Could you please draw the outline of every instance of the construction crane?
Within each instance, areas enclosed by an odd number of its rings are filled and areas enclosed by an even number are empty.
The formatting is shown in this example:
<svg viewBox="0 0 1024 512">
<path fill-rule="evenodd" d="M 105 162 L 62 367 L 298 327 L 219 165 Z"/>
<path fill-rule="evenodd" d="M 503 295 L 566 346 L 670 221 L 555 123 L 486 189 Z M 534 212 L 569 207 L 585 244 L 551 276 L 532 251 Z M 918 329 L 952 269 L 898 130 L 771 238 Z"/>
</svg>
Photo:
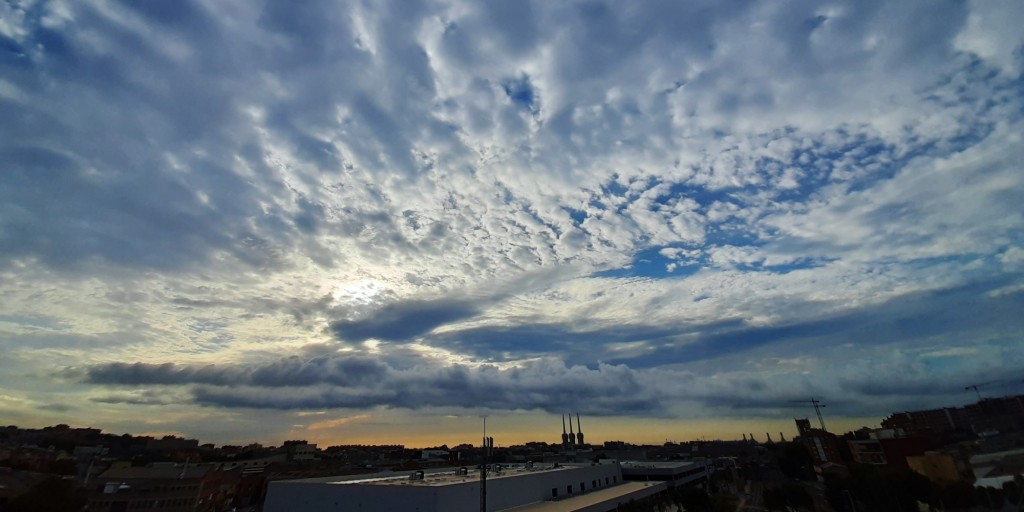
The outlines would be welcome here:
<svg viewBox="0 0 1024 512">
<path fill-rule="evenodd" d="M 1007 384 L 1015 382 L 1024 382 L 1024 381 L 1019 381 L 1016 379 L 1000 379 L 998 380 L 988 381 L 980 383 L 975 384 L 971 384 L 964 387 L 964 391 L 971 390 L 973 389 L 977 395 L 979 402 L 983 399 L 981 394 L 979 388 L 984 388 L 995 385 L 1003 384 Z"/>
<path fill-rule="evenodd" d="M 821 430 L 826 431 L 825 425 L 823 419 L 820 409 L 826 407 L 827 405 L 818 400 L 812 397 L 808 400 L 790 400 L 789 403 L 796 403 L 813 406 L 820 424 Z"/>
</svg>

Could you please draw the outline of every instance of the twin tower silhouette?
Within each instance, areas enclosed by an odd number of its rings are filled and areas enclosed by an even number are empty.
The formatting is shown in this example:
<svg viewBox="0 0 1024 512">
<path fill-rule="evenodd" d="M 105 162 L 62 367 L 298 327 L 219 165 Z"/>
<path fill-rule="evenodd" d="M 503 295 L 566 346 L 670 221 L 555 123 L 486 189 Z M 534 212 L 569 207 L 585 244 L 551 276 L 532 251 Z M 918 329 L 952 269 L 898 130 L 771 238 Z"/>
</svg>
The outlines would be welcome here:
<svg viewBox="0 0 1024 512">
<path fill-rule="evenodd" d="M 567 450 L 575 447 L 585 445 L 584 436 L 580 422 L 579 414 L 576 412 L 577 428 L 578 433 L 574 433 L 572 427 L 572 414 L 569 415 L 569 432 L 566 434 L 565 421 L 565 414 L 562 415 L 562 424 L 563 428 L 562 439 L 563 448 Z"/>
</svg>

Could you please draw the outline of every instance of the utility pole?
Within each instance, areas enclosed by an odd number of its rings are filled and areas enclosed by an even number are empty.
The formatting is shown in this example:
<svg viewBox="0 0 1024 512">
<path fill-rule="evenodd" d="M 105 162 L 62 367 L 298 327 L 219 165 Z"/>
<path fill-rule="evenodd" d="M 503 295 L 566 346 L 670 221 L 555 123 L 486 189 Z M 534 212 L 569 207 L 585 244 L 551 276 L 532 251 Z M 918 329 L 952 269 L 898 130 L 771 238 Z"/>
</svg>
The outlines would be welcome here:
<svg viewBox="0 0 1024 512">
<path fill-rule="evenodd" d="M 480 512 L 487 512 L 486 484 L 489 456 L 490 452 L 493 447 L 493 438 L 486 435 L 486 415 L 482 415 L 483 421 L 483 441 L 482 445 L 483 449 L 483 461 L 480 470 L 481 482 L 480 505 Z"/>
</svg>

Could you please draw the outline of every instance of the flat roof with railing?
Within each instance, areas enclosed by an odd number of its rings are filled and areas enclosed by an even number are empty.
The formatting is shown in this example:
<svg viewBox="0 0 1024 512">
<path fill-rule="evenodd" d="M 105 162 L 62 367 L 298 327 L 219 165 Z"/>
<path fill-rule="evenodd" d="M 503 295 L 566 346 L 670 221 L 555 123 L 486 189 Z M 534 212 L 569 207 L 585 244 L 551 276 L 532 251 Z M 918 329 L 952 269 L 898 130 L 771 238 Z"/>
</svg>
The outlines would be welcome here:
<svg viewBox="0 0 1024 512">
<path fill-rule="evenodd" d="M 475 467 L 464 467 L 439 470 L 421 471 L 406 471 L 391 473 L 380 473 L 365 475 L 351 475 L 280 481 L 280 483 L 320 483 L 338 485 L 404 486 L 439 486 L 459 484 L 469 482 L 480 482 L 480 470 Z M 488 480 L 514 477 L 543 472 L 550 472 L 576 469 L 583 466 L 573 465 L 538 464 L 531 467 L 523 464 L 516 464 L 510 465 L 502 464 L 500 470 L 494 469 L 488 472 Z M 418 477 L 417 473 L 422 473 L 422 478 Z M 498 465 L 492 465 L 493 469 Z"/>
</svg>

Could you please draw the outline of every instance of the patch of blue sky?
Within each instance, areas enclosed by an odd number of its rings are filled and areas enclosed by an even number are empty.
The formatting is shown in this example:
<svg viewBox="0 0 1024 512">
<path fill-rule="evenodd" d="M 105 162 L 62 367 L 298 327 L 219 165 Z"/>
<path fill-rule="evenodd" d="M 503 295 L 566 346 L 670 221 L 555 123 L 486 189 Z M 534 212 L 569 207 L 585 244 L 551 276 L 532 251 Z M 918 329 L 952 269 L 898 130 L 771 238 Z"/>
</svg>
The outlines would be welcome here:
<svg viewBox="0 0 1024 512">
<path fill-rule="evenodd" d="M 890 263 L 912 269 L 924 271 L 935 268 L 952 267 L 957 268 L 957 273 L 966 280 L 988 281 L 994 273 L 998 273 L 1001 266 L 998 254 L 960 254 L 935 257 L 916 258 L 911 260 L 897 259 L 879 262 L 881 265 Z M 1024 277 L 1015 273 L 1002 273 L 1006 282 Z"/>
<path fill-rule="evenodd" d="M 800 258 L 784 264 L 774 265 L 765 265 L 762 263 L 740 264 L 735 267 L 739 270 L 753 272 L 766 272 L 774 274 L 787 274 L 794 271 L 810 269 L 822 267 L 838 259 L 838 258 L 808 258 Z"/>
<path fill-rule="evenodd" d="M 828 19 L 828 17 L 823 15 L 818 15 L 818 16 L 811 18 L 806 19 L 803 23 L 804 28 L 809 32 L 811 32 L 825 23 Z"/>
<path fill-rule="evenodd" d="M 567 212 L 575 225 L 578 226 L 584 222 L 587 217 L 587 212 L 568 207 L 563 207 L 563 210 Z"/>
<path fill-rule="evenodd" d="M 924 100 L 943 108 L 951 108 L 974 105 L 979 111 L 971 114 L 984 113 L 997 106 L 1003 106 L 1010 102 L 1016 103 L 1018 116 L 1024 111 L 1024 104 L 1021 100 L 1020 92 L 1024 87 L 1024 74 L 1008 77 L 1000 74 L 998 70 L 987 65 L 977 58 L 973 58 L 970 64 L 944 77 L 933 85 L 924 96 Z M 955 86 L 953 92 L 948 89 Z M 1020 51 L 1024 54 L 1024 46 Z"/>
<path fill-rule="evenodd" d="M 25 41 L 19 42 L 15 40 L 0 36 L 0 46 L 3 50 L 4 59 L 2 64 L 12 64 L 19 67 L 27 67 L 32 65 L 34 60 L 27 58 L 30 53 L 38 54 L 40 50 L 50 57 L 65 57 L 72 54 L 73 50 L 63 35 L 53 30 L 37 27 Z"/>
<path fill-rule="evenodd" d="M 591 207 L 600 210 L 607 210 L 608 206 L 603 202 L 601 201 L 599 197 L 595 195 L 589 200 L 587 204 Z"/>
<path fill-rule="evenodd" d="M 966 149 L 978 143 L 991 132 L 993 126 L 989 124 L 981 124 L 948 139 L 914 142 L 900 152 L 895 146 L 880 139 L 861 134 L 855 134 L 841 128 L 834 133 L 845 142 L 837 146 L 827 147 L 823 139 L 818 139 L 813 147 L 795 151 L 788 165 L 799 170 L 801 175 L 795 188 L 777 190 L 775 198 L 780 201 L 805 202 L 823 187 L 838 181 L 846 181 L 850 192 L 867 190 L 884 180 L 891 179 L 913 159 L 923 156 L 942 156 Z M 838 174 L 845 169 L 852 169 L 860 172 Z"/>
<path fill-rule="evenodd" d="M 29 327 L 33 327 L 47 329 L 66 329 L 70 327 L 68 323 L 61 321 L 57 318 L 43 315 L 36 315 L 0 314 L 0 322 L 7 322 Z"/>
<path fill-rule="evenodd" d="M 652 247 L 640 251 L 634 255 L 631 263 L 626 266 L 599 272 L 592 275 L 594 277 L 620 278 L 629 277 L 643 277 L 659 279 L 675 277 L 684 277 L 695 273 L 705 266 L 706 261 L 702 259 L 697 261 L 689 261 L 681 262 L 675 259 L 666 257 L 659 252 L 666 247 Z M 671 264 L 675 264 L 672 270 L 668 270 Z"/>
<path fill-rule="evenodd" d="M 708 226 L 705 232 L 704 246 L 759 246 L 761 243 L 756 234 L 744 228 L 743 226 L 732 223 L 721 223 Z"/>
<path fill-rule="evenodd" d="M 849 138 L 839 147 L 826 148 L 820 138 L 815 148 L 810 151 L 811 162 L 802 165 L 799 158 L 794 159 L 794 166 L 804 172 L 804 179 L 800 182 L 799 193 L 807 197 L 816 189 L 830 182 L 841 181 L 852 181 L 852 190 L 866 189 L 881 180 L 891 178 L 902 167 L 905 160 L 894 160 L 892 146 L 877 138 L 870 138 L 863 134 L 850 134 L 843 129 L 836 131 L 841 138 Z M 840 175 L 836 172 L 844 170 L 836 165 L 845 165 L 855 169 L 867 172 Z"/>
<path fill-rule="evenodd" d="M 532 111 L 536 109 L 535 103 L 536 99 L 534 90 L 530 80 L 529 76 L 524 74 L 517 79 L 506 80 L 502 85 L 504 91 L 509 98 L 517 105 L 525 109 Z"/>
<path fill-rule="evenodd" d="M 997 121 L 1006 121 L 1007 103 L 1016 103 L 1016 116 L 1024 115 L 1024 104 L 1021 100 L 1019 92 L 1024 88 L 1024 74 L 1009 79 L 999 76 L 999 71 L 985 65 L 980 59 L 974 58 L 971 63 L 953 74 L 948 75 L 934 85 L 923 97 L 924 101 L 943 109 L 966 108 L 972 111 L 970 117 L 959 119 L 960 132 L 949 138 L 938 141 L 931 141 L 926 145 L 922 145 L 922 149 L 931 151 L 958 152 L 966 149 L 988 136 Z M 998 116 L 985 116 L 997 108 L 1001 108 Z M 950 94 L 949 87 L 955 87 L 955 94 Z"/>
<path fill-rule="evenodd" d="M 930 141 L 912 149 L 900 160 L 904 162 L 908 161 L 915 157 L 931 155 L 943 156 L 964 151 L 976 145 L 988 136 L 995 128 L 995 123 L 976 123 L 954 136 L 940 140 Z"/>
<path fill-rule="evenodd" d="M 701 187 L 696 187 L 690 184 L 684 183 L 673 183 L 669 188 L 668 193 L 655 198 L 655 202 L 662 204 L 666 204 L 671 201 L 683 197 L 694 200 L 705 210 L 712 204 L 717 201 L 726 202 L 736 202 L 736 190 L 720 189 L 709 189 Z"/>
<path fill-rule="evenodd" d="M 756 192 L 755 187 L 748 187 L 740 189 L 709 189 L 682 182 L 675 182 L 670 185 L 668 191 L 654 198 L 653 202 L 660 205 L 665 205 L 682 198 L 691 199 L 697 202 L 700 206 L 701 213 L 706 213 L 708 207 L 716 201 L 739 203 L 744 202 L 737 199 L 737 192 L 745 190 Z M 629 204 L 643 193 L 664 183 L 662 179 L 656 176 L 644 176 L 631 180 L 629 186 L 624 185 L 618 181 L 617 173 L 600 186 L 600 193 L 594 193 L 588 204 L 596 208 L 604 210 L 609 209 L 603 198 L 610 197 L 626 198 L 630 200 L 617 205 L 616 211 L 620 212 L 627 208 Z M 637 182 L 642 182 L 642 186 L 635 186 Z"/>
<path fill-rule="evenodd" d="M 809 319 L 786 324 L 766 326 L 743 324 L 704 329 L 697 340 L 681 346 L 664 346 L 651 353 L 628 358 L 609 360 L 610 364 L 626 364 L 633 368 L 656 367 L 670 362 L 683 363 L 707 360 L 749 351 L 770 345 L 797 342 L 811 342 L 821 345 L 835 345 L 854 342 L 858 344 L 879 344 L 919 342 L 940 334 L 951 332 L 967 324 L 985 325 L 997 332 L 1019 329 L 1022 320 L 1009 314 L 1011 310 L 1019 310 L 1021 298 L 985 295 L 993 283 L 983 283 L 934 291 L 916 292 L 896 297 L 885 302 L 843 312 L 837 315 Z"/>
<path fill-rule="evenodd" d="M 0 65 L 14 67 L 28 67 L 30 62 L 22 45 L 18 44 L 15 40 L 0 36 Z"/>
<path fill-rule="evenodd" d="M 516 199 L 514 195 L 509 188 L 500 182 L 496 182 L 494 185 L 497 190 L 497 192 L 501 197 L 502 201 L 505 205 L 509 205 L 513 203 Z"/>
<path fill-rule="evenodd" d="M 536 222 L 541 225 L 543 225 L 554 232 L 556 236 L 561 236 L 562 232 L 562 228 L 555 223 L 549 222 L 538 213 L 532 202 L 526 200 L 522 200 L 519 206 L 521 211 L 531 217 Z M 506 204 L 508 204 L 509 200 L 506 200 Z"/>
<path fill-rule="evenodd" d="M 47 2 L 27 2 L 16 6 L 16 8 L 23 11 L 24 15 L 24 26 L 33 28 L 33 31 L 39 30 L 43 30 L 41 22 L 42 18 L 47 15 L 47 12 L 50 6 L 46 6 Z"/>
<path fill-rule="evenodd" d="M 618 181 L 620 176 L 616 173 L 611 175 L 607 181 L 601 185 L 601 196 L 626 196 L 629 191 L 629 189 Z"/>
</svg>

